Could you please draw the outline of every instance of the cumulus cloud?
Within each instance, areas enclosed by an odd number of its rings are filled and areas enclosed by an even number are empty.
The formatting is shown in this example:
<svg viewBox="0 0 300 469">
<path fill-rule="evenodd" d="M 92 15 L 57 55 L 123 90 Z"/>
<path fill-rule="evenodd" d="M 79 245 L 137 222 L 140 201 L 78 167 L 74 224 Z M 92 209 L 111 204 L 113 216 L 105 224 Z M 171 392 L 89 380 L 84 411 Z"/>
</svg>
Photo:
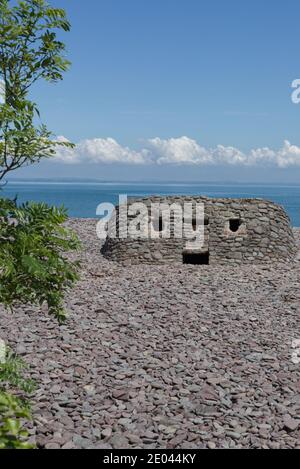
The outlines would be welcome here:
<svg viewBox="0 0 300 469">
<path fill-rule="evenodd" d="M 179 138 L 172 138 L 168 140 L 163 140 L 159 138 L 150 139 L 147 143 L 147 146 L 154 160 L 158 164 L 195 164 L 202 165 L 211 164 L 213 161 L 213 156 L 210 150 L 206 149 L 198 144 L 196 141 L 186 137 Z"/>
<path fill-rule="evenodd" d="M 104 139 L 98 138 L 81 141 L 73 148 L 60 147 L 54 160 L 69 164 L 94 163 L 143 165 L 147 164 L 168 165 L 219 165 L 252 166 L 276 166 L 282 168 L 293 166 L 300 166 L 300 147 L 293 145 L 288 141 L 284 142 L 282 148 L 275 150 L 268 147 L 253 149 L 248 153 L 243 152 L 236 147 L 219 145 L 214 148 L 207 148 L 199 144 L 196 140 L 183 136 L 184 137 L 166 139 L 156 138 L 150 139 L 145 142 L 142 149 L 136 150 L 121 145 L 115 140 L 111 138 Z M 63 137 L 58 137 L 57 141 L 68 141 Z"/>
<path fill-rule="evenodd" d="M 56 160 L 62 162 L 71 164 L 86 163 L 112 163 L 135 164 L 145 164 L 148 159 L 148 151 L 143 149 L 138 152 L 122 146 L 115 140 L 111 138 L 104 139 L 98 138 L 95 139 L 83 140 L 76 145 L 75 148 L 61 147 L 57 150 Z M 58 137 L 57 141 L 69 141 L 63 137 Z"/>
</svg>

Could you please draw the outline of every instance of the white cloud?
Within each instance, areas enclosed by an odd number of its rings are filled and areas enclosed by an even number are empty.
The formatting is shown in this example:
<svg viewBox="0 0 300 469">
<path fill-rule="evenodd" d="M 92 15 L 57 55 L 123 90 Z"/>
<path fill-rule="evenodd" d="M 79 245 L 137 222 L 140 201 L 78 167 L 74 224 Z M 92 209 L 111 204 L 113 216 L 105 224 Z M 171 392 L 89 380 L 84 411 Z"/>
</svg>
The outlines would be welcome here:
<svg viewBox="0 0 300 469">
<path fill-rule="evenodd" d="M 158 164 L 166 164 L 170 163 L 175 164 L 196 164 L 200 165 L 211 164 L 213 161 L 213 156 L 211 152 L 198 144 L 196 141 L 186 137 L 182 137 L 180 138 L 172 138 L 168 140 L 163 140 L 159 138 L 148 140 L 147 145 L 149 150 Z"/>
<path fill-rule="evenodd" d="M 284 141 L 283 147 L 278 150 L 273 150 L 267 147 L 253 149 L 249 153 L 245 153 L 234 147 L 228 146 L 218 145 L 214 148 L 207 148 L 199 144 L 196 140 L 183 136 L 184 137 L 166 139 L 156 138 L 150 139 L 145 142 L 142 149 L 138 150 L 134 150 L 121 145 L 115 140 L 111 138 L 104 139 L 98 138 L 80 141 L 73 149 L 61 147 L 57 150 L 57 155 L 54 161 L 70 164 L 88 163 L 125 164 L 141 165 L 146 164 L 150 164 L 165 165 L 169 164 L 178 165 L 219 165 L 254 166 L 276 166 L 282 168 L 293 166 L 300 166 L 300 147 L 293 145 L 288 141 Z M 57 141 L 68 141 L 63 137 L 58 137 Z"/>
<path fill-rule="evenodd" d="M 234 147 L 228 146 L 230 147 L 226 147 L 222 145 L 218 145 L 216 149 L 215 150 L 211 150 L 213 155 L 213 160 L 214 164 L 222 164 L 239 165 L 243 165 L 247 164 L 247 156 L 241 152 L 241 151 Z"/>
<path fill-rule="evenodd" d="M 121 145 L 111 138 L 103 139 L 98 138 L 81 141 L 77 144 L 75 148 L 59 147 L 57 151 L 57 155 L 55 159 L 62 162 L 71 164 L 82 163 L 112 163 L 135 164 L 143 164 L 147 162 L 148 156 L 147 150 L 135 151 Z M 68 141 L 63 137 L 58 137 L 57 141 Z"/>
<path fill-rule="evenodd" d="M 256 165 L 260 164 L 277 166 L 281 168 L 285 168 L 291 166 L 300 166 L 300 147 L 293 145 L 288 141 L 286 139 L 282 148 L 277 151 L 271 149 L 267 147 L 250 151 L 249 159 L 249 164 Z"/>
<path fill-rule="evenodd" d="M 300 165 L 300 147 L 290 144 L 290 142 L 286 140 L 283 147 L 279 153 L 278 158 L 278 165 L 281 167 L 285 167 L 289 166 Z"/>
</svg>

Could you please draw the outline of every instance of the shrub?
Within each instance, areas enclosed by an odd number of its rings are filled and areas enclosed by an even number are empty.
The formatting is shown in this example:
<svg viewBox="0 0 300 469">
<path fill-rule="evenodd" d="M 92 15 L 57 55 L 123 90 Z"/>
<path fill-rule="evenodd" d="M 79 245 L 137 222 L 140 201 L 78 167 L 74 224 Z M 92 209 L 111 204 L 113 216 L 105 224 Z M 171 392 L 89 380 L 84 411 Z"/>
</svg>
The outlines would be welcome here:
<svg viewBox="0 0 300 469">
<path fill-rule="evenodd" d="M 12 308 L 17 304 L 32 304 L 41 306 L 46 303 L 50 312 L 61 322 L 67 317 L 63 304 L 64 295 L 68 289 L 72 287 L 77 278 L 78 263 L 68 261 L 64 253 L 79 248 L 79 242 L 76 236 L 62 225 L 67 219 L 66 211 L 62 208 L 50 207 L 43 203 L 28 203 L 18 206 L 16 201 L 0 198 L 0 300 L 7 307 Z"/>
<path fill-rule="evenodd" d="M 1 417 L 0 424 L 0 449 L 30 449 L 34 446 L 28 443 L 28 432 L 24 427 L 25 422 L 31 420 L 30 408 L 26 396 L 32 392 L 34 388 L 34 383 L 23 376 L 26 366 L 22 360 L 11 352 L 11 350 L 5 345 L 4 341 L 0 340 L 0 413 Z"/>
</svg>

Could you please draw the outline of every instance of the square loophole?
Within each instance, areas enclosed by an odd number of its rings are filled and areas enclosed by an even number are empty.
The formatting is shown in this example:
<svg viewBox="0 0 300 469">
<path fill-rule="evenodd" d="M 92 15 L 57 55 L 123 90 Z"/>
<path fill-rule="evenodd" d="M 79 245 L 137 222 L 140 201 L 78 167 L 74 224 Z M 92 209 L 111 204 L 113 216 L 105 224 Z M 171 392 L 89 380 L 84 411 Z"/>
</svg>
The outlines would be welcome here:
<svg viewBox="0 0 300 469">
<path fill-rule="evenodd" d="M 239 230 L 242 224 L 242 221 L 239 219 L 232 219 L 230 220 L 229 221 L 229 228 L 232 233 L 237 233 Z"/>
<path fill-rule="evenodd" d="M 209 265 L 209 250 L 205 252 L 200 253 L 184 252 L 183 255 L 183 264 L 196 265 Z"/>
</svg>

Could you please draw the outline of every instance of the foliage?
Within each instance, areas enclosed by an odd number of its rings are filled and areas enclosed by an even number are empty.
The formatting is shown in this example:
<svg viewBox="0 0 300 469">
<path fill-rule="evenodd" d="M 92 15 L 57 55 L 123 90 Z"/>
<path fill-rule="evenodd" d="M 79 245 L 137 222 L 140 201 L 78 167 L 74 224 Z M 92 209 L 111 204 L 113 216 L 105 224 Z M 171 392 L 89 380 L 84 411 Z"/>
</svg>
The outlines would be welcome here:
<svg viewBox="0 0 300 469">
<path fill-rule="evenodd" d="M 21 0 L 12 2 L 8 0 L 0 0 L 0 85 L 4 92 L 4 103 L 0 104 L 0 183 L 12 171 L 55 155 L 57 146 L 73 146 L 67 141 L 55 141 L 45 125 L 35 123 L 41 118 L 37 104 L 30 100 L 28 95 L 32 86 L 41 79 L 53 82 L 61 80 L 70 63 L 65 57 L 65 44 L 58 39 L 59 32 L 69 32 L 70 26 L 64 9 L 51 7 L 45 0 Z M 40 305 L 47 303 L 49 312 L 62 322 L 66 316 L 63 306 L 63 295 L 74 283 L 77 278 L 77 263 L 66 260 L 64 253 L 80 246 L 77 238 L 62 226 L 67 217 L 64 208 L 58 209 L 42 204 L 30 203 L 18 206 L 16 201 L 0 198 L 0 302 L 11 309 L 19 303 Z M 32 389 L 32 383 L 23 378 L 24 363 L 7 351 L 6 359 L 1 361 L 1 339 L 0 342 L 0 448 L 30 448 L 26 441 L 28 435 L 23 427 L 23 421 L 30 418 L 30 413 L 25 401 L 19 395 L 20 391 L 27 394 Z"/>
<path fill-rule="evenodd" d="M 30 449 L 34 446 L 28 443 L 28 431 L 24 427 L 23 420 L 31 420 L 30 411 L 25 403 L 20 399 L 10 393 L 1 391 L 0 388 L 0 413 L 1 417 L 0 426 L 0 449 Z"/>
<path fill-rule="evenodd" d="M 16 396 L 17 391 L 19 395 L 22 392 L 27 394 L 32 392 L 34 388 L 33 382 L 25 378 L 23 374 L 27 367 L 21 359 L 13 354 L 10 349 L 7 348 L 5 355 L 0 362 L 0 413 L 1 417 L 0 424 L 0 449 L 29 449 L 34 447 L 28 443 L 28 432 L 24 427 L 24 422 L 31 420 L 30 409 L 24 397 Z M 14 389 L 14 394 L 7 392 L 7 387 Z M 1 341 L 3 346 L 3 341 Z"/>
<path fill-rule="evenodd" d="M 73 147 L 72 143 L 65 141 L 53 141 L 51 134 L 43 124 L 35 128 L 34 121 L 34 104 L 28 101 L 20 101 L 17 108 L 13 108 L 5 104 L 0 106 L 0 181 L 2 181 L 8 173 L 25 166 L 38 162 L 43 158 L 47 158 L 55 155 L 57 146 Z"/>
<path fill-rule="evenodd" d="M 37 105 L 28 99 L 28 94 L 33 84 L 42 79 L 52 82 L 60 81 L 71 63 L 65 58 L 65 44 L 58 39 L 58 32 L 71 30 L 64 9 L 51 7 L 45 0 L 20 0 L 13 5 L 9 0 L 0 0 L 0 78 L 4 80 L 5 96 L 5 103 L 0 105 L 0 182 L 9 172 L 55 154 L 57 145 L 71 146 L 69 142 L 56 142 L 51 139 L 51 134 L 44 125 L 35 126 L 35 114 L 39 115 Z M 65 317 L 62 301 L 64 293 L 76 281 L 76 266 L 63 257 L 64 252 L 78 248 L 78 240 L 60 225 L 67 219 L 65 209 L 50 208 L 44 204 L 26 204 L 18 207 L 15 201 L 0 199 L 0 301 L 10 308 L 19 303 L 48 304 L 49 311 L 61 320 Z"/>
<path fill-rule="evenodd" d="M 78 264 L 67 260 L 64 255 L 65 251 L 76 250 L 80 245 L 75 235 L 61 225 L 67 220 L 66 211 L 62 208 L 50 207 L 42 203 L 28 203 L 18 206 L 15 200 L 0 199 L 0 239 L 1 243 L 0 258 L 0 302 L 7 307 L 12 307 L 19 303 L 41 305 L 46 302 L 50 313 L 61 321 L 65 320 L 66 315 L 63 305 L 64 294 L 74 283 L 77 279 L 77 272 Z"/>
<path fill-rule="evenodd" d="M 46 301 L 50 312 L 61 322 L 67 317 L 63 305 L 64 294 L 73 284 L 77 278 L 78 263 L 67 261 L 64 256 L 64 252 L 79 248 L 79 242 L 75 235 L 62 225 L 66 221 L 67 215 L 63 208 L 48 207 L 45 203 L 28 203 L 18 206 L 15 200 L 0 199 L 0 302 L 6 306 L 12 308 L 19 303 L 26 303 L 42 305 Z M 32 382 L 22 376 L 26 365 L 8 349 L 3 348 L 3 341 L 0 340 L 0 449 L 29 449 L 33 446 L 28 443 L 28 433 L 24 427 L 25 422 L 31 419 L 30 410 L 25 398 L 20 398 L 16 393 L 31 393 L 34 387 Z"/>
<path fill-rule="evenodd" d="M 8 103 L 14 107 L 17 101 L 24 98 L 30 87 L 41 78 L 54 82 L 62 79 L 62 73 L 68 69 L 70 62 L 64 57 L 65 45 L 57 39 L 57 30 L 70 31 L 70 25 L 63 9 L 51 7 L 45 0 L 20 0 L 16 6 L 11 7 L 9 0 L 0 0 L 0 35 L 1 67 L 7 87 Z"/>
<path fill-rule="evenodd" d="M 50 157 L 55 154 L 57 146 L 73 146 L 67 141 L 54 141 L 51 134 L 44 125 L 35 126 L 34 115 L 39 116 L 39 111 L 36 104 L 28 100 L 28 93 L 33 84 L 42 79 L 52 82 L 56 82 L 62 79 L 63 74 L 69 67 L 70 63 L 65 57 L 65 44 L 56 38 L 59 31 L 69 31 L 70 25 L 63 9 L 51 7 L 45 0 L 27 0 L 19 1 L 16 6 L 10 6 L 9 0 L 0 0 L 0 79 L 4 81 L 5 103 L 0 106 L 0 182 L 11 171 L 38 161 L 44 157 Z"/>
<path fill-rule="evenodd" d="M 27 365 L 16 355 L 6 346 L 6 357 L 4 362 L 0 364 L 0 381 L 3 387 L 3 383 L 8 383 L 16 389 L 19 389 L 29 394 L 33 391 L 35 387 L 33 381 L 29 380 L 22 375 L 23 371 L 27 369 Z"/>
</svg>

